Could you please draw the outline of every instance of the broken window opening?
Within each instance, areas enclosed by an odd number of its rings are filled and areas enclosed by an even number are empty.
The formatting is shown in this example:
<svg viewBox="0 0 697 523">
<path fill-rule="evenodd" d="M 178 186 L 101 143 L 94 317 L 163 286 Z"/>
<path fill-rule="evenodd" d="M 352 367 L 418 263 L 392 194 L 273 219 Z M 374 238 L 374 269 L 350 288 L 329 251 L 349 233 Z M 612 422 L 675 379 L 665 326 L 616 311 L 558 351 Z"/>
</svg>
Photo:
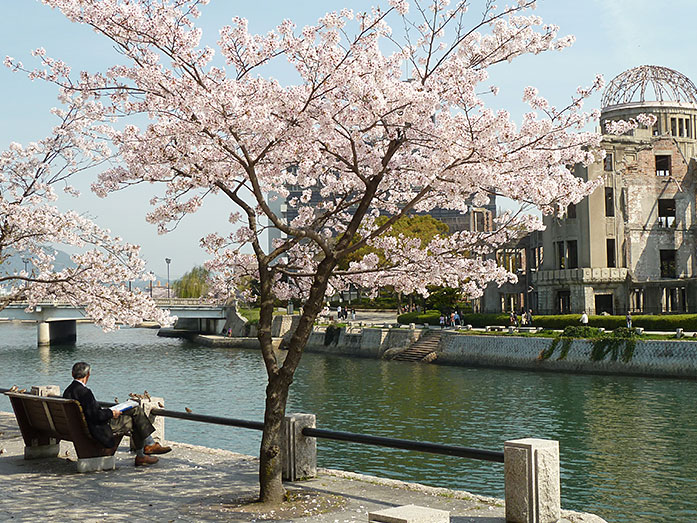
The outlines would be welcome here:
<svg viewBox="0 0 697 523">
<path fill-rule="evenodd" d="M 671 176 L 671 155 L 655 155 L 656 173 L 657 176 Z"/>
<path fill-rule="evenodd" d="M 616 267 L 615 239 L 609 237 L 606 241 L 606 249 L 607 267 L 612 268 Z"/>
<path fill-rule="evenodd" d="M 676 250 L 660 250 L 660 270 L 661 278 L 676 278 Z"/>
<path fill-rule="evenodd" d="M 658 223 L 660 227 L 674 227 L 676 220 L 676 205 L 674 199 L 658 199 Z"/>
<path fill-rule="evenodd" d="M 573 269 L 578 267 L 578 259 L 577 240 L 568 240 L 567 243 L 567 250 L 568 268 Z"/>
<path fill-rule="evenodd" d="M 614 200 L 614 191 L 612 187 L 605 187 L 605 216 L 610 217 L 615 217 Z"/>
<path fill-rule="evenodd" d="M 604 171 L 613 171 L 613 153 L 609 152 L 607 152 L 605 157 L 604 160 Z"/>
<path fill-rule="evenodd" d="M 567 212 L 566 217 L 569 219 L 575 219 L 577 216 L 576 209 L 576 205 L 574 204 L 569 204 L 567 208 Z"/>
</svg>

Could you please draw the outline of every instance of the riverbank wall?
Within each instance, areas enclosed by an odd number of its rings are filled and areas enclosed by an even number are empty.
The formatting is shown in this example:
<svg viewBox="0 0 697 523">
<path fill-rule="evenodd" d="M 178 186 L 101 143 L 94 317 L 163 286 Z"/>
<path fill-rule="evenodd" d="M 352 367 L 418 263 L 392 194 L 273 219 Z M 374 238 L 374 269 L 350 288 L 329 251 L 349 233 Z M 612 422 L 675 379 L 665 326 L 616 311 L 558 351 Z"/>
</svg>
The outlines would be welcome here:
<svg viewBox="0 0 697 523">
<path fill-rule="evenodd" d="M 439 364 L 566 372 L 672 377 L 697 379 L 697 342 L 680 340 L 604 339 L 591 340 L 478 334 L 474 331 L 458 332 L 438 331 L 441 335 L 434 362 Z M 315 327 L 304 350 L 310 352 L 380 359 L 389 359 L 406 350 L 430 330 L 413 328 L 385 328 L 356 326 L 342 327 Z M 258 349 L 258 342 L 251 331 L 256 330 L 240 321 L 232 337 L 188 333 L 183 335 L 175 331 L 161 331 L 160 335 L 181 336 L 205 346 Z M 293 317 L 274 317 L 272 332 L 274 348 L 282 349 L 298 322 Z"/>
<path fill-rule="evenodd" d="M 692 341 L 646 340 L 618 340 L 612 342 L 597 340 L 484 335 L 446 331 L 442 333 L 434 363 L 456 365 L 551 371 L 674 377 L 697 379 L 697 343 Z M 317 352 L 379 358 L 388 357 L 407 348 L 427 331 L 423 329 L 388 329 L 366 328 L 356 332 L 345 332 L 343 328 L 335 339 L 327 339 L 326 332 L 320 330 L 313 333 L 306 348 L 307 352 Z"/>
</svg>

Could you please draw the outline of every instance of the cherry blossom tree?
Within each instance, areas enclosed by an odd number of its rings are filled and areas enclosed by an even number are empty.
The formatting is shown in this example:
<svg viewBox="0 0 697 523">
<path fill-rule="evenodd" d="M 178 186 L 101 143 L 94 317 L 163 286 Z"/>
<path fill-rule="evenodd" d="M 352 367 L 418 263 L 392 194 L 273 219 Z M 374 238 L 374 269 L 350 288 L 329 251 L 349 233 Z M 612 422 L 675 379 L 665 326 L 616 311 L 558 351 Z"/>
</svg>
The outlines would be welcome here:
<svg viewBox="0 0 697 523">
<path fill-rule="evenodd" d="M 485 255 L 513 238 L 541 226 L 537 217 L 505 214 L 494 232 L 460 232 L 423 243 L 418 239 L 385 233 L 402 216 L 438 208 L 459 210 L 486 202 L 492 193 L 536 206 L 547 214 L 579 201 L 598 185 L 574 177 L 567 166 L 599 160 L 599 135 L 582 130 L 599 115 L 582 111 L 583 100 L 603 85 L 599 76 L 590 88 L 579 88 L 565 107 L 554 107 L 531 86 L 521 94 L 530 108 L 517 125 L 506 110 L 490 108 L 499 88 L 488 84 L 488 70 L 522 56 L 567 48 L 574 38 L 557 36 L 558 28 L 533 15 L 534 0 L 520 0 L 500 9 L 489 0 L 470 7 L 470 1 L 389 0 L 386 7 L 355 13 L 347 9 L 326 14 L 314 25 L 299 29 L 288 19 L 266 35 L 250 34 L 246 20 L 236 17 L 220 30 L 216 51 L 201 44 L 202 31 L 195 24 L 205 0 L 42 0 L 74 22 L 87 25 L 112 42 L 123 58 L 100 73 L 72 75 L 68 65 L 37 50 L 42 65 L 31 71 L 10 58 L 6 64 L 57 84 L 64 104 L 81 108 L 89 101 L 89 115 L 99 132 L 117 147 L 121 163 L 102 171 L 93 187 L 100 196 L 135 184 L 160 182 L 167 188 L 164 196 L 153 198 L 154 208 L 146 218 L 165 233 L 212 197 L 229 199 L 231 233 L 219 233 L 214 226 L 200 243 L 212 256 L 207 265 L 221 293 L 249 277 L 257 280 L 261 306 L 258 335 L 268 380 L 260 461 L 260 500 L 280 503 L 283 494 L 279 435 L 291 383 L 324 298 L 353 284 L 370 289 L 391 284 L 398 293 L 426 292 L 429 285 L 457 287 L 472 298 L 480 295 L 485 284 L 515 279 Z M 282 364 L 272 349 L 271 324 L 274 299 L 301 298 L 305 306 Z M 298 215 L 289 223 L 273 211 L 270 199 L 288 197 L 290 187 L 299 188 L 301 196 L 287 201 Z M 293 67 L 296 81 L 284 85 L 267 75 L 268 66 L 279 60 Z M 282 233 L 270 249 L 264 249 L 265 230 L 273 228 Z M 371 247 L 361 259 L 340 264 L 365 246 Z M 115 116 L 129 124 L 119 127 L 109 124 Z M 320 204 L 312 203 L 313 192 L 321 196 Z"/>
<path fill-rule="evenodd" d="M 166 324 L 170 322 L 167 314 L 155 306 L 151 299 L 141 293 L 129 291 L 125 282 L 139 280 L 144 272 L 144 262 L 138 258 L 139 248 L 114 237 L 87 218 L 73 211 L 61 212 L 55 205 L 59 188 L 72 195 L 78 194 L 69 184 L 70 179 L 90 166 L 98 165 L 110 156 L 109 149 L 88 130 L 93 121 L 74 106 L 69 112 L 55 111 L 61 120 L 51 137 L 24 146 L 13 142 L 7 151 L 0 153 L 0 268 L 12 256 L 25 259 L 25 270 L 0 270 L 0 310 L 13 302 L 25 302 L 30 309 L 43 302 L 66 301 L 85 308 L 87 314 L 106 330 L 113 329 L 118 321 L 133 325 L 148 318 Z M 77 252 L 71 256 L 72 265 L 58 270 L 54 265 L 57 246 L 67 246 Z"/>
</svg>

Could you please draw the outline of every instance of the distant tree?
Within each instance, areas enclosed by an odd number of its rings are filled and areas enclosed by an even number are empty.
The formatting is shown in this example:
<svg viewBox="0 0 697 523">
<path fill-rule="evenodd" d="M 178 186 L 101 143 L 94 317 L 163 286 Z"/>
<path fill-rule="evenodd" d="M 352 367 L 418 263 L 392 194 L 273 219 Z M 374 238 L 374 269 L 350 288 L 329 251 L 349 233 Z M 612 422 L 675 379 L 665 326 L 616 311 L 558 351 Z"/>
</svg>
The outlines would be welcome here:
<svg viewBox="0 0 697 523">
<path fill-rule="evenodd" d="M 420 248 L 425 248 L 433 239 L 446 236 L 449 230 L 447 225 L 429 215 L 423 215 L 413 216 L 403 216 L 392 224 L 382 235 L 386 237 L 416 239 L 420 239 Z M 351 254 L 340 264 L 340 268 L 345 269 L 353 262 L 359 262 L 368 254 L 373 253 L 377 255 L 381 263 L 386 264 L 385 252 L 381 249 L 368 245 L 363 246 Z M 390 219 L 389 216 L 379 216 L 375 221 L 376 225 L 380 227 L 384 226 Z M 355 235 L 353 241 L 357 243 L 364 241 L 360 235 Z"/>
<path fill-rule="evenodd" d="M 205 267 L 197 266 L 190 271 L 184 274 L 184 276 L 173 283 L 173 289 L 176 296 L 180 298 L 200 298 L 208 292 L 209 287 L 208 280 L 210 272 Z"/>
</svg>

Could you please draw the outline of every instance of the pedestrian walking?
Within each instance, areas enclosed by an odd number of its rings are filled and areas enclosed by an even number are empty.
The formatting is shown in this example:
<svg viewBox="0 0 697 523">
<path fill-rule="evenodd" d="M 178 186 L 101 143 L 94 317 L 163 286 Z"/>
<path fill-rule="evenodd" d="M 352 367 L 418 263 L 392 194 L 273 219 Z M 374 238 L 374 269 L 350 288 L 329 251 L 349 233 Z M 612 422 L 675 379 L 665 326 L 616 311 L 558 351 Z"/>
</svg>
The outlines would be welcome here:
<svg viewBox="0 0 697 523">
<path fill-rule="evenodd" d="M 442 330 L 445 326 L 445 318 L 444 314 L 441 313 L 439 320 L 440 327 Z"/>
<path fill-rule="evenodd" d="M 585 311 L 584 311 L 581 316 L 580 321 L 583 326 L 587 326 L 589 321 L 588 316 Z"/>
<path fill-rule="evenodd" d="M 628 311 L 626 315 L 626 325 L 628 329 L 631 329 L 632 327 L 632 319 L 631 312 Z"/>
</svg>

